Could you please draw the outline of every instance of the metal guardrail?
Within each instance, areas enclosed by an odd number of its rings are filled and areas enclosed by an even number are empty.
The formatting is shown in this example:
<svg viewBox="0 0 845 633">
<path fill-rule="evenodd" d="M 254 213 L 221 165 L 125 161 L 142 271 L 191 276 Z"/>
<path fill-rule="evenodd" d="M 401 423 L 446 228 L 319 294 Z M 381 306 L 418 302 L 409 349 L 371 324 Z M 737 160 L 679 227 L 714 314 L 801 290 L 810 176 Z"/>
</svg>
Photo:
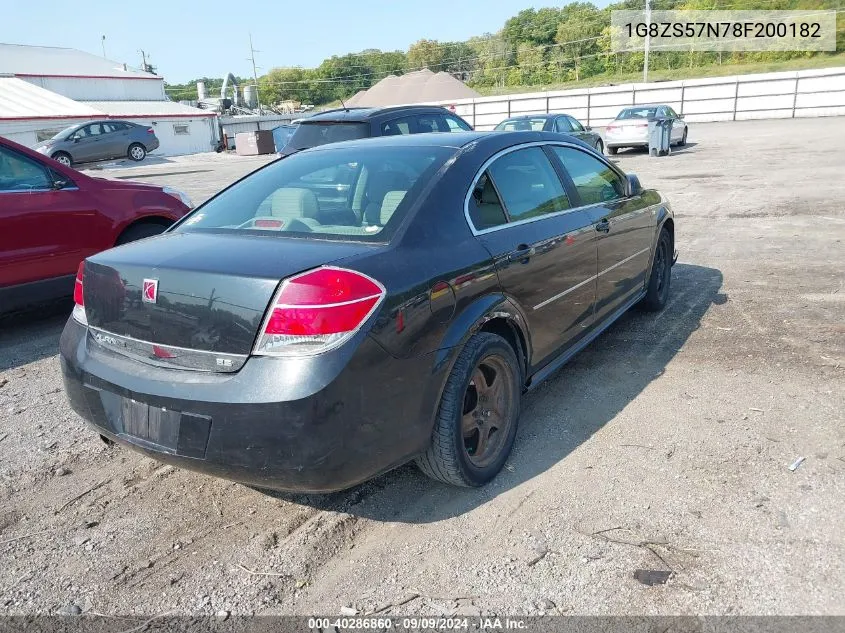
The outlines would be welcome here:
<svg viewBox="0 0 845 633">
<path fill-rule="evenodd" d="M 845 114 L 845 68 L 827 69 L 715 78 L 711 81 L 694 79 L 648 84 L 629 84 L 617 86 L 563 91 L 528 93 L 510 96 L 473 98 L 441 103 L 445 105 L 455 105 L 457 113 L 481 129 L 494 127 L 495 123 L 479 123 L 479 118 L 498 117 L 505 118 L 517 114 L 560 112 L 568 110 L 586 111 L 586 115 L 580 117 L 588 125 L 601 124 L 614 118 L 600 115 L 598 109 L 621 108 L 637 104 L 637 95 L 656 92 L 679 91 L 678 99 L 659 98 L 654 100 L 673 106 L 682 116 L 693 116 L 697 121 L 752 118 L 766 118 L 766 113 L 789 111 L 792 118 L 799 114 L 810 116 L 821 116 L 827 114 Z M 791 89 L 769 94 L 740 94 L 741 86 L 781 82 L 792 81 Z M 687 112 L 692 104 L 712 102 L 731 100 L 731 107 L 699 112 Z M 751 99 L 776 101 L 785 97 L 792 97 L 789 107 L 758 105 L 743 108 L 743 100 Z M 562 108 L 552 107 L 552 100 L 567 98 L 585 98 L 584 105 Z M 801 81 L 811 79 L 824 79 L 832 88 L 807 90 L 801 89 Z M 533 100 L 545 102 L 545 108 L 518 108 L 519 103 Z M 733 86 L 732 95 L 700 95 L 708 89 L 724 91 L 727 86 Z M 838 95 L 832 102 L 812 103 L 812 95 L 831 95 Z M 594 98 L 599 95 L 618 95 L 620 99 L 595 105 Z M 799 105 L 799 97 L 809 96 L 811 103 Z M 690 97 L 688 92 L 694 88 L 696 97 Z M 639 103 L 654 102 L 648 99 Z"/>
</svg>

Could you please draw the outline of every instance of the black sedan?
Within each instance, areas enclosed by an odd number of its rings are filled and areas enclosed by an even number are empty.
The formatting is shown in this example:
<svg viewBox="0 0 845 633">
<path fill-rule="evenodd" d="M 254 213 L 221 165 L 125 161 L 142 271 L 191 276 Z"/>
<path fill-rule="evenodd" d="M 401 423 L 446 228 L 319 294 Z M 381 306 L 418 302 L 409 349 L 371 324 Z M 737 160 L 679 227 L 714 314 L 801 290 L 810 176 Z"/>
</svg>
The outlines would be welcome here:
<svg viewBox="0 0 845 633">
<path fill-rule="evenodd" d="M 504 120 L 494 128 L 498 131 L 547 131 L 561 133 L 576 137 L 600 153 L 604 152 L 604 145 L 600 134 L 592 130 L 591 126 L 585 126 L 573 116 L 562 113 L 556 114 L 534 114 L 514 116 Z"/>
<path fill-rule="evenodd" d="M 667 303 L 674 252 L 674 218 L 667 200 L 577 141 L 542 132 L 490 133 L 466 132 L 367 139 L 324 146 L 281 159 L 245 177 L 192 212 L 163 235 L 103 252 L 84 261 L 77 276 L 74 311 L 61 336 L 61 363 L 70 403 L 102 435 L 162 461 L 267 488 L 319 492 L 346 488 L 411 460 L 434 479 L 461 486 L 482 486 L 500 471 L 514 443 L 522 393 L 535 387 L 635 304 L 657 311 Z"/>
</svg>

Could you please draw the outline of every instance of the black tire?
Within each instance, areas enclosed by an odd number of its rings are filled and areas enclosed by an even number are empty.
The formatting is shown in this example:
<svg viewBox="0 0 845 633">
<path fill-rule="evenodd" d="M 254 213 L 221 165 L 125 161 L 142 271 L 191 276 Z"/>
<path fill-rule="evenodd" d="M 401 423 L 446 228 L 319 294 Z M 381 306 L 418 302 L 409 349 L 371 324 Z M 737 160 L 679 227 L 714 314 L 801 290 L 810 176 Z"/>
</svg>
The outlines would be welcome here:
<svg viewBox="0 0 845 633">
<path fill-rule="evenodd" d="M 118 246 L 157 235 L 163 232 L 167 227 L 159 224 L 146 222 L 129 226 L 119 237 L 115 245 Z"/>
<path fill-rule="evenodd" d="M 60 151 L 53 154 L 51 157 L 58 162 L 68 167 L 71 167 L 73 163 L 72 158 L 68 153 Z"/>
<path fill-rule="evenodd" d="M 132 143 L 129 147 L 127 153 L 128 158 L 137 162 L 143 161 L 147 154 L 146 149 L 142 144 L 138 143 Z"/>
<path fill-rule="evenodd" d="M 618 151 L 618 148 L 616 147 L 612 147 L 608 146 L 607 149 L 607 153 L 610 155 L 616 155 Z"/>
<path fill-rule="evenodd" d="M 604 146 L 602 140 L 598 138 L 595 145 L 595 149 L 599 154 L 603 154 L 604 150 Z"/>
<path fill-rule="evenodd" d="M 681 148 L 682 147 L 686 145 L 687 141 L 688 128 L 686 127 L 685 126 L 682 138 L 678 144 Z"/>
<path fill-rule="evenodd" d="M 645 311 L 661 311 L 668 302 L 670 287 L 673 252 L 672 251 L 672 240 L 668 230 L 663 228 L 660 234 L 654 256 L 651 273 L 648 283 L 646 294 L 640 305 Z"/>
<path fill-rule="evenodd" d="M 448 378 L 441 400 L 430 446 L 425 453 L 416 459 L 416 465 L 429 477 L 448 484 L 465 487 L 480 487 L 494 478 L 502 468 L 511 451 L 516 433 L 519 414 L 522 379 L 517 356 L 508 342 L 496 334 L 481 332 L 471 337 L 460 353 Z M 478 425 L 466 435 L 468 422 Z M 486 383 L 482 390 L 475 387 L 476 380 Z M 482 443 L 488 448 L 474 455 Z M 482 408 L 497 403 L 491 410 Z M 484 403 L 485 396 L 492 398 Z M 482 441 L 482 433 L 487 438 Z"/>
</svg>

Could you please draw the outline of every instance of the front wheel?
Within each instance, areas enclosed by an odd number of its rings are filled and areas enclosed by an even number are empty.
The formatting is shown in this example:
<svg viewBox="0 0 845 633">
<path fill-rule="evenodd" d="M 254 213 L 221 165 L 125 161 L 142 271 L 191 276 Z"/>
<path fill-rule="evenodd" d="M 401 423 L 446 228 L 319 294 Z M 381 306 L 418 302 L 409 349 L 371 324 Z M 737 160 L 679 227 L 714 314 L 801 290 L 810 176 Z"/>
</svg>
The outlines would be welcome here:
<svg viewBox="0 0 845 633">
<path fill-rule="evenodd" d="M 128 227 L 118 238 L 115 245 L 118 246 L 157 235 L 165 231 L 167 227 L 156 223 L 139 223 Z"/>
<path fill-rule="evenodd" d="M 145 157 L 147 152 L 143 145 L 139 143 L 134 143 L 129 146 L 128 153 L 128 157 L 135 161 L 142 161 Z"/>
<path fill-rule="evenodd" d="M 466 487 L 479 487 L 493 479 L 502 468 L 511 451 L 516 433 L 521 393 L 521 373 L 515 352 L 507 341 L 496 334 L 481 332 L 471 337 L 459 355 L 449 376 L 442 396 L 430 446 L 426 452 L 416 459 L 417 466 L 428 476 L 448 484 Z"/>
<path fill-rule="evenodd" d="M 612 147 L 608 146 L 607 149 L 608 154 L 611 155 L 616 155 L 618 151 L 618 148 L 616 147 Z"/>
<path fill-rule="evenodd" d="M 667 229 L 663 227 L 659 237 L 652 267 L 651 275 L 649 279 L 646 294 L 641 303 L 642 308 L 649 311 L 658 311 L 663 309 L 668 301 L 671 277 L 672 257 L 672 239 Z"/>
<path fill-rule="evenodd" d="M 595 150 L 600 154 L 603 154 L 604 148 L 604 147 L 603 143 L 601 139 L 597 139 L 595 146 Z"/>
<path fill-rule="evenodd" d="M 678 145 L 682 147 L 686 145 L 687 141 L 688 128 L 685 127 L 684 130 L 682 137 Z"/>
<path fill-rule="evenodd" d="M 57 152 L 50 157 L 55 160 L 61 164 L 71 168 L 72 165 L 72 160 L 69 154 L 62 152 Z"/>
</svg>

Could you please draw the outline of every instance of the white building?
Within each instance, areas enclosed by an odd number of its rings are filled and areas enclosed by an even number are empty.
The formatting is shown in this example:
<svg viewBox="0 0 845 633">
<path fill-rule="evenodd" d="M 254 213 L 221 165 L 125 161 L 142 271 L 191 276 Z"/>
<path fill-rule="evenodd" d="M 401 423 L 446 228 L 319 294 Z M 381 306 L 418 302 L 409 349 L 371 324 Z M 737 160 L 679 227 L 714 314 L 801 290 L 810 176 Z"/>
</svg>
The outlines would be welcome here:
<svg viewBox="0 0 845 633">
<path fill-rule="evenodd" d="M 161 145 L 155 154 L 172 155 L 212 151 L 216 146 L 219 136 L 216 113 L 187 106 L 167 100 L 163 77 L 129 68 L 125 65 L 73 49 L 5 44 L 0 43 L 0 135 L 30 147 L 52 136 L 63 128 L 89 120 L 109 118 L 126 120 L 153 127 Z"/>
</svg>

